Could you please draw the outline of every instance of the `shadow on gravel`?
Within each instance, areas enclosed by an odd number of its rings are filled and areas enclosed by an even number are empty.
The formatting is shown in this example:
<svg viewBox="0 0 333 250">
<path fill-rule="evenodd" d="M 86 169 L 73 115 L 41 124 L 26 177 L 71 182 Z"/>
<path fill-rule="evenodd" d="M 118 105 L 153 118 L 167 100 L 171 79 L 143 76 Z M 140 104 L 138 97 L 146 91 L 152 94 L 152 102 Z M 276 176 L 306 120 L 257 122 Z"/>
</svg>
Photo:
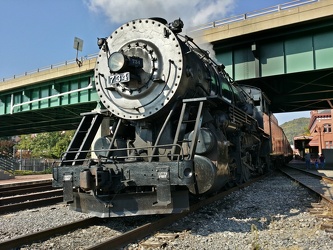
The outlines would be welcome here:
<svg viewBox="0 0 333 250">
<path fill-rule="evenodd" d="M 317 198 L 310 195 L 308 191 L 295 182 L 287 178 L 278 171 L 273 175 L 244 189 L 230 195 L 208 207 L 204 208 L 197 212 L 186 217 L 178 226 L 183 228 L 182 230 L 190 230 L 192 234 L 197 234 L 203 236 L 207 236 L 216 232 L 224 232 L 243 233 L 250 232 L 254 230 L 265 230 L 270 228 L 283 227 L 291 219 L 299 220 L 304 212 L 310 207 L 312 202 L 318 202 Z"/>
</svg>

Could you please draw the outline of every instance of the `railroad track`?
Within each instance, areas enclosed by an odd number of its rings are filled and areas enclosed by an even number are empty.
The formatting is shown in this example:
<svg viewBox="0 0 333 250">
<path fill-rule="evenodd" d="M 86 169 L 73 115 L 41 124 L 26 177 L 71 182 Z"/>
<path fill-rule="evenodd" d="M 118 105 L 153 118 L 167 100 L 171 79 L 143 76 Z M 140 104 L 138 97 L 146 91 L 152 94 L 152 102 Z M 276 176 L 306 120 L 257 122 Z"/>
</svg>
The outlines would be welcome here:
<svg viewBox="0 0 333 250">
<path fill-rule="evenodd" d="M 311 204 L 312 208 L 308 210 L 310 213 L 315 215 L 316 217 L 325 219 L 321 225 L 321 229 L 331 233 L 333 233 L 333 178 L 325 176 L 319 173 L 305 170 L 290 166 L 279 169 L 282 171 L 282 172 L 291 178 L 310 190 L 318 196 L 320 197 L 320 202 Z M 329 237 L 333 240 L 333 234 Z"/>
<path fill-rule="evenodd" d="M 30 183 L 17 185 L 13 185 L 4 187 L 0 187 L 0 198 L 5 197 L 18 195 L 22 195 L 24 194 L 38 192 L 50 190 L 52 189 L 52 181 L 50 180 L 46 181 L 40 181 L 36 183 Z"/>
<path fill-rule="evenodd" d="M 153 219 L 149 222 L 141 226 L 137 227 L 118 236 L 113 237 L 101 243 L 89 247 L 84 249 L 116 249 L 137 241 L 142 239 L 147 236 L 153 234 L 157 231 L 183 218 L 189 214 L 195 212 L 201 208 L 221 199 L 226 196 L 243 188 L 250 185 L 255 182 L 264 178 L 264 175 L 248 183 L 238 186 L 214 196 L 200 201 L 190 207 L 190 210 L 182 213 L 159 217 L 157 220 Z M 65 234 L 73 230 L 91 226 L 102 222 L 104 219 L 93 217 L 77 222 L 71 223 L 58 227 L 20 237 L 17 237 L 0 243 L 0 249 L 17 248 L 23 245 L 28 245 L 34 242 L 39 242 L 54 236 L 61 234 Z"/>
<path fill-rule="evenodd" d="M 318 172 L 313 172 L 293 167 L 289 166 L 290 167 L 285 167 L 280 169 L 283 173 L 287 175 L 291 178 L 298 182 L 302 185 L 311 190 L 321 197 L 321 199 L 333 208 L 333 178 L 331 177 L 324 176 L 321 174 L 316 173 Z"/>
<path fill-rule="evenodd" d="M 25 209 L 29 209 L 44 206 L 51 205 L 62 201 L 62 189 L 54 189 L 51 184 L 51 181 L 30 184 L 32 183 L 20 185 L 0 188 L 0 214 L 2 214 L 10 212 L 14 212 Z"/>
<path fill-rule="evenodd" d="M 100 223 L 100 219 L 96 217 L 91 217 L 93 218 L 84 219 L 76 222 L 45 230 L 39 232 L 26 235 L 2 242 L 0 242 L 0 249 L 14 249 L 18 248 L 23 245 L 28 244 L 30 244 L 34 242 L 45 240 L 55 235 L 68 233 L 69 231 L 74 230 L 79 228 L 83 228 Z"/>
</svg>

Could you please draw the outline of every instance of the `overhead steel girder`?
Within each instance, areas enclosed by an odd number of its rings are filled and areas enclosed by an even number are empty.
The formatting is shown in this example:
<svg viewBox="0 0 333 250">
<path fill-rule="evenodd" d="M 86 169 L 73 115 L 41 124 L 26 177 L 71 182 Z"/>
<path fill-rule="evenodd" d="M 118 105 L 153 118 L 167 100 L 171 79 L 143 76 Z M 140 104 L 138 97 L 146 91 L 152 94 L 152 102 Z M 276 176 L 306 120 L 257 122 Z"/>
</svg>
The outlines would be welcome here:
<svg viewBox="0 0 333 250">
<path fill-rule="evenodd" d="M 227 40 L 222 40 L 214 45 L 216 53 L 217 60 L 226 66 L 226 70 L 238 83 L 252 85 L 261 88 L 266 94 L 272 103 L 271 111 L 276 113 L 281 112 L 301 111 L 332 108 L 333 98 L 333 19 L 333 15 L 331 19 L 325 19 L 314 22 L 300 24 L 296 27 L 290 26 L 275 30 L 263 31 L 259 33 Z"/>
<path fill-rule="evenodd" d="M 66 77 L 56 79 L 32 85 L 29 85 L 23 88 L 14 89 L 7 92 L 2 92 L 0 95 L 0 115 L 12 114 L 22 112 L 36 110 L 46 108 L 53 108 L 65 105 L 69 105 L 94 101 L 98 100 L 96 92 L 92 81 L 93 77 L 93 71 L 87 73 Z"/>
<path fill-rule="evenodd" d="M 92 81 L 93 71 L 86 73 L 52 80 L 38 84 L 30 85 L 24 88 L 13 89 L 7 92 L 2 92 L 0 98 L 0 136 L 8 136 L 33 133 L 69 130 L 76 129 L 82 117 L 79 115 L 85 112 L 89 112 L 97 107 L 99 100 Z"/>
<path fill-rule="evenodd" d="M 332 108 L 333 98 L 333 68 L 328 69 L 297 73 L 251 79 L 239 81 L 239 83 L 251 85 L 259 87 L 264 91 L 271 101 L 271 111 L 275 113 L 285 112 L 330 109 Z"/>
<path fill-rule="evenodd" d="M 303 34 L 296 37 L 281 37 L 277 40 L 272 41 L 271 39 L 267 40 L 252 41 L 235 47 L 231 44 L 229 48 L 225 46 L 223 49 L 217 48 L 216 55 L 217 60 L 226 66 L 226 71 L 236 80 L 243 80 L 258 77 L 262 77 L 294 73 L 314 70 L 325 69 L 333 67 L 333 47 L 332 43 L 333 39 L 333 28 L 329 30 L 319 30 L 312 33 Z"/>
<path fill-rule="evenodd" d="M 0 116 L 0 137 L 7 136 L 12 136 L 16 135 L 36 133 L 56 131 L 75 130 L 80 122 L 82 118 L 80 115 L 82 113 L 93 110 L 98 105 L 94 100 L 93 102 L 89 102 L 70 105 L 62 106 L 51 108 L 46 108 L 35 110 L 21 112 L 13 114 L 4 115 Z"/>
</svg>

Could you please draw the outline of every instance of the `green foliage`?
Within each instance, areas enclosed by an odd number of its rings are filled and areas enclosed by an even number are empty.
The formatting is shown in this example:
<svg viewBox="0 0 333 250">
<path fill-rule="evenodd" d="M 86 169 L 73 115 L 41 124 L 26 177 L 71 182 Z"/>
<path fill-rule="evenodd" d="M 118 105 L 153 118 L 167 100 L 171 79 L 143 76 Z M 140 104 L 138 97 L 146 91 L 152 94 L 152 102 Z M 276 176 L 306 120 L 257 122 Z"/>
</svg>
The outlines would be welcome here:
<svg viewBox="0 0 333 250">
<path fill-rule="evenodd" d="M 15 142 L 12 138 L 8 137 L 1 137 L 0 140 L 0 154 L 3 155 L 8 156 L 12 156 L 13 150 L 14 144 L 15 146 Z"/>
<path fill-rule="evenodd" d="M 293 138 L 297 136 L 306 135 L 308 135 L 309 137 L 310 133 L 308 127 L 309 126 L 310 118 L 300 118 L 284 123 L 281 125 L 280 125 L 284 131 L 284 132 L 287 137 L 290 144 L 294 144 Z"/>
<path fill-rule="evenodd" d="M 41 157 L 51 159 L 49 158 L 55 159 L 59 159 L 62 153 L 65 152 L 73 136 L 75 131 L 66 131 L 64 132 L 57 132 L 43 133 L 31 135 L 22 135 L 19 144 L 17 145 L 17 149 L 27 150 L 31 151 L 31 157 Z"/>
<path fill-rule="evenodd" d="M 50 168 L 49 168 L 44 171 L 39 171 L 23 170 L 15 170 L 15 175 L 17 176 L 30 175 L 45 174 L 50 174 L 52 173 L 52 169 Z"/>
</svg>

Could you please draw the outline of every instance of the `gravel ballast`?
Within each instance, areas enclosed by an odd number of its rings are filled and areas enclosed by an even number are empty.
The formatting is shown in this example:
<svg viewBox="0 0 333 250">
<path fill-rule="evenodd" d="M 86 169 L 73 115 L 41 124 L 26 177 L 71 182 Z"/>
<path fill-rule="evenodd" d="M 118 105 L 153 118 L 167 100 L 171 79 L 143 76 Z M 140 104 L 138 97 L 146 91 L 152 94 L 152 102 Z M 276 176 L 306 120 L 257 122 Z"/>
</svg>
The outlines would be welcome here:
<svg viewBox="0 0 333 250">
<path fill-rule="evenodd" d="M 329 250 L 333 249 L 333 242 L 330 238 L 331 234 L 320 229 L 322 223 L 328 223 L 322 218 L 318 218 L 307 211 L 311 203 L 319 201 L 309 194 L 307 190 L 281 174 L 276 174 L 230 195 L 223 199 L 186 217 L 182 220 L 161 231 L 160 233 L 178 235 L 175 239 L 157 238 L 158 234 L 145 239 L 139 243 L 130 244 L 126 249 L 148 249 L 140 243 L 147 242 L 164 242 L 162 249 L 238 249 L 242 250 L 251 249 L 280 249 L 297 250 L 314 249 Z M 24 211 L 0 216 L 0 242 L 19 236 L 57 226 L 89 217 L 89 215 L 71 211 L 66 205 L 57 205 L 38 209 Z M 137 218 L 121 218 L 113 219 L 106 225 L 98 225 L 74 231 L 64 236 L 58 236 L 41 243 L 35 243 L 30 246 L 24 246 L 20 249 L 83 249 L 113 236 L 118 235 L 143 221 L 145 217 Z"/>
</svg>

